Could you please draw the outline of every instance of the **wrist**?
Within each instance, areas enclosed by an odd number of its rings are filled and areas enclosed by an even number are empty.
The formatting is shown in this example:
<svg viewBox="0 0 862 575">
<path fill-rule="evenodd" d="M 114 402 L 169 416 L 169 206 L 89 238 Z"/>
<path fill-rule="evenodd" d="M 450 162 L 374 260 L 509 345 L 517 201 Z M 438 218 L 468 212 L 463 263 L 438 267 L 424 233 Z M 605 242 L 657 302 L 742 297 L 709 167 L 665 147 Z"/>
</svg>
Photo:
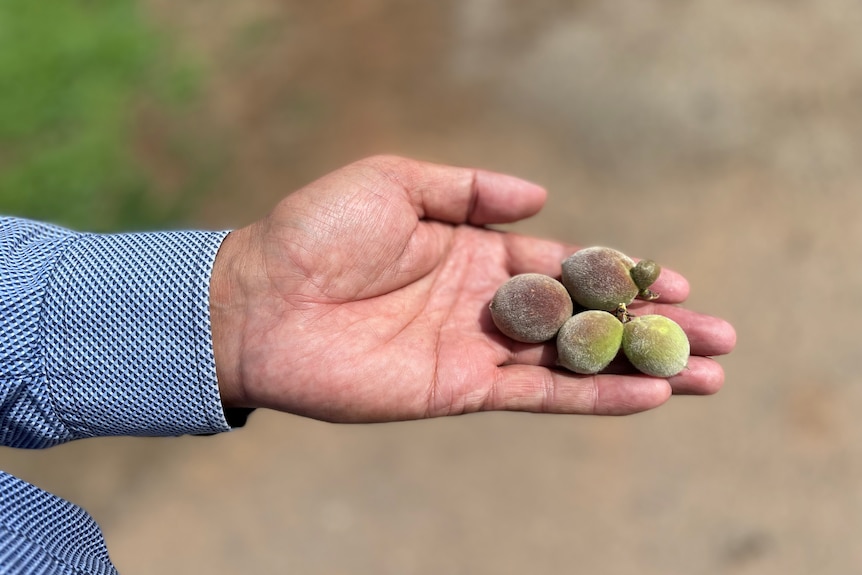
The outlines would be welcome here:
<svg viewBox="0 0 862 575">
<path fill-rule="evenodd" d="M 252 407 L 243 390 L 240 363 L 244 312 L 246 305 L 241 286 L 240 278 L 243 266 L 248 264 L 244 261 L 244 247 L 247 232 L 244 228 L 230 232 L 223 241 L 214 260 L 209 289 L 210 319 L 214 357 L 219 391 L 223 407 L 229 409 L 244 407 Z"/>
</svg>

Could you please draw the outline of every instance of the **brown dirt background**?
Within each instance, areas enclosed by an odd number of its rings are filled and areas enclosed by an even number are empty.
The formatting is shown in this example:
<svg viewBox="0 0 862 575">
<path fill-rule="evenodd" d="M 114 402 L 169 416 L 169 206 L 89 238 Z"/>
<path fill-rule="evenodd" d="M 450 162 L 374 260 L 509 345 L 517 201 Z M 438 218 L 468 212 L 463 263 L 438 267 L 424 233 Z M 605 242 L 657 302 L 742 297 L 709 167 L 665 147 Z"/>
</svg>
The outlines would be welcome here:
<svg viewBox="0 0 862 575">
<path fill-rule="evenodd" d="M 38 453 L 4 452 L 3 468 L 86 507 L 102 524 L 113 559 L 123 573 L 484 574 L 517 573 L 720 574 L 838 574 L 862 572 L 862 447 L 860 344 L 854 325 L 862 316 L 862 34 L 862 4 L 848 0 L 663 1 L 447 0 L 433 2 L 254 0 L 244 2 L 147 0 L 146 15 L 177 38 L 177 50 L 198 60 L 207 80 L 199 106 L 177 119 L 143 107 L 138 145 L 142 163 L 166 184 L 182 181 L 183 169 L 171 152 L 171 139 L 192 134 L 220 168 L 193 223 L 209 227 L 238 227 L 260 216 L 283 195 L 324 173 L 369 153 L 388 152 L 512 173 L 543 183 L 552 193 L 545 212 L 515 229 L 580 244 L 607 244 L 680 270 L 693 285 L 690 307 L 730 319 L 738 329 L 738 349 L 722 361 L 728 378 L 723 392 L 711 398 L 677 397 L 656 412 L 616 419 L 496 413 L 398 425 L 338 426 L 275 413 L 257 412 L 244 430 L 211 438 L 89 440 Z"/>
</svg>

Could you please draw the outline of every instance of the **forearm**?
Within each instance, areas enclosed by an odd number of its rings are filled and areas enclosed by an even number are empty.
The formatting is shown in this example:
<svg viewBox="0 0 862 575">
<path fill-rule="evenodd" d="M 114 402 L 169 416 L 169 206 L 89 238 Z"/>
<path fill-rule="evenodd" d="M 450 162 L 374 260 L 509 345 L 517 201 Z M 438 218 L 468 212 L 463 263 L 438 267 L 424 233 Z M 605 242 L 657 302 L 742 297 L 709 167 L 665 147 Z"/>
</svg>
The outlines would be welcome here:
<svg viewBox="0 0 862 575">
<path fill-rule="evenodd" d="M 74 439 L 103 435 L 173 435 L 213 433 L 228 430 L 218 393 L 209 318 L 209 282 L 213 261 L 225 232 L 172 232 L 104 235 L 82 234 L 15 218 L 0 218 L 0 443 L 17 447 L 46 447 Z"/>
</svg>

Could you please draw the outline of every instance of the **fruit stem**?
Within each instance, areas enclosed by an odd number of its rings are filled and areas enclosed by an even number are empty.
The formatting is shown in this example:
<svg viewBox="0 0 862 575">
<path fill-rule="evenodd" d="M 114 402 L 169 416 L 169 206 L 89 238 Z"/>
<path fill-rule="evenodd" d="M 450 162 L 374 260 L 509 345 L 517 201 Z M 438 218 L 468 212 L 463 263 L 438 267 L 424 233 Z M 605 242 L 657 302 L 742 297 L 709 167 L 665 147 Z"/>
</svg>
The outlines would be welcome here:
<svg viewBox="0 0 862 575">
<path fill-rule="evenodd" d="M 626 305 L 623 303 L 619 303 L 614 313 L 615 317 L 622 323 L 626 323 L 630 321 L 635 316 L 628 311 Z"/>
<path fill-rule="evenodd" d="M 653 301 L 659 298 L 660 294 L 649 289 L 644 289 L 639 292 L 638 297 L 647 301 Z"/>
</svg>

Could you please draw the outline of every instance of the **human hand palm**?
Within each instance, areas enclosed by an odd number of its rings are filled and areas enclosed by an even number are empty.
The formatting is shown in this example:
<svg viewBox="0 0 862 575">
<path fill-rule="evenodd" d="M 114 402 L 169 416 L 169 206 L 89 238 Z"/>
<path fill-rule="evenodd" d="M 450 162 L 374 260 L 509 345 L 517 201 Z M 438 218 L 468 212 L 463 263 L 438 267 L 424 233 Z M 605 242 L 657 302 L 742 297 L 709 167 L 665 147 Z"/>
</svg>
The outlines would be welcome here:
<svg viewBox="0 0 862 575">
<path fill-rule="evenodd" d="M 497 333 L 486 307 L 495 291 L 509 276 L 529 271 L 558 275 L 560 263 L 575 247 L 486 229 L 483 224 L 511 222 L 536 213 L 545 200 L 543 189 L 499 174 L 424 164 L 396 158 L 373 158 L 339 170 L 286 198 L 267 219 L 229 235 L 217 259 L 213 278 L 233 277 L 213 288 L 213 332 L 224 404 L 272 408 L 332 421 L 387 421 L 500 409 L 577 413 L 630 413 L 661 405 L 674 389 L 686 393 L 709 393 L 718 389 L 724 377 L 719 366 L 705 357 L 692 357 L 687 371 L 668 381 L 632 374 L 575 375 L 554 369 L 554 346 L 518 344 Z M 688 331 L 694 354 L 710 355 L 729 352 L 735 336 L 727 323 L 663 304 L 644 304 L 661 306 Z M 687 294 L 687 283 L 669 271 L 658 280 L 668 302 L 682 301 Z"/>
</svg>

